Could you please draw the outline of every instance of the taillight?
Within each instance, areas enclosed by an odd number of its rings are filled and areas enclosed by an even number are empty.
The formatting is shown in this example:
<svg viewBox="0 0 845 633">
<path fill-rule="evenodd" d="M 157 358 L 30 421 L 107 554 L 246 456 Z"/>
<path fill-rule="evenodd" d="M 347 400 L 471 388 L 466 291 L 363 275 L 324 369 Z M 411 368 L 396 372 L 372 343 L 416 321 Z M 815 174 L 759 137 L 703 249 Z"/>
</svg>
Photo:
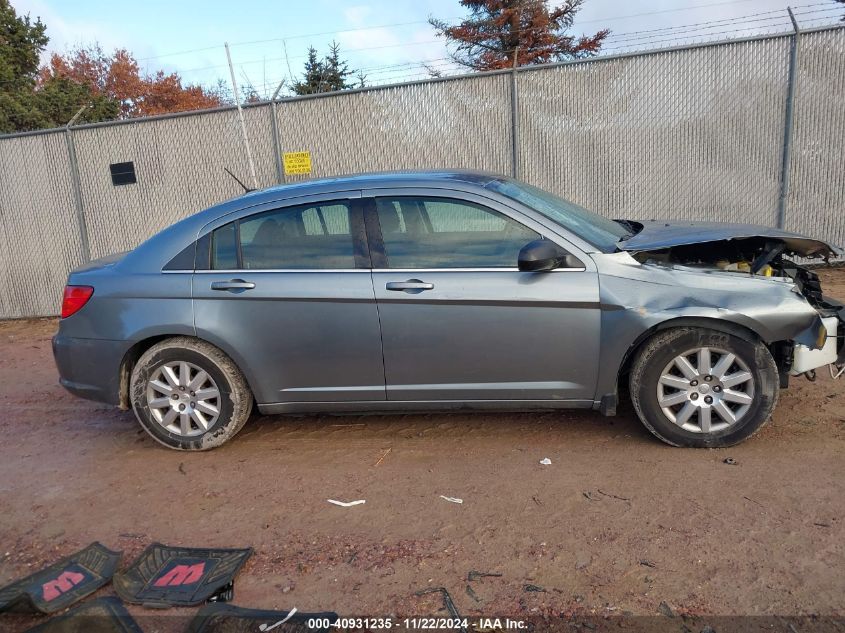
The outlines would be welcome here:
<svg viewBox="0 0 845 633">
<path fill-rule="evenodd" d="M 61 314 L 61 318 L 66 318 L 74 314 L 82 308 L 89 300 L 94 292 L 94 288 L 89 286 L 77 286 L 67 285 L 64 290 Z"/>
</svg>

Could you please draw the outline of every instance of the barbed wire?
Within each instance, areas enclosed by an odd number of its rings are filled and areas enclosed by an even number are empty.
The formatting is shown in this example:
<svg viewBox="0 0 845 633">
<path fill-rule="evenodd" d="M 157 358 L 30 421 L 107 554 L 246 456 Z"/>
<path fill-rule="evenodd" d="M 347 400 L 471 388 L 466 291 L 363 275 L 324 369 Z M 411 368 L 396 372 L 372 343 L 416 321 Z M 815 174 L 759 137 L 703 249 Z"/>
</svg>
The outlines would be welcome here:
<svg viewBox="0 0 845 633">
<path fill-rule="evenodd" d="M 429 19 L 365 26 L 306 34 L 298 34 L 275 38 L 244 41 L 230 43 L 231 48 L 243 47 L 258 44 L 289 41 L 295 39 L 301 39 L 381 29 L 388 29 L 421 24 L 429 24 Z M 735 4 L 739 4 L 753 0 L 723 0 L 723 1 L 634 14 L 621 16 L 611 16 L 586 20 L 577 20 L 578 24 L 599 23 L 607 23 L 617 20 L 648 16 Z M 222 45 L 217 45 L 156 55 L 135 60 L 139 62 L 149 61 L 174 56 L 219 49 Z M 819 2 L 801 5 L 794 5 L 793 8 L 800 7 L 828 5 L 832 0 L 826 2 Z M 445 21 L 467 19 L 465 15 L 445 18 Z"/>
<path fill-rule="evenodd" d="M 792 30 L 792 24 L 785 10 L 771 10 L 726 18 L 625 32 L 612 32 L 603 42 L 599 55 L 691 44 L 743 35 L 763 35 Z M 406 49 L 443 42 L 445 56 L 419 60 L 412 60 L 354 68 L 353 72 L 366 75 L 368 85 L 405 82 L 427 77 L 469 73 L 470 69 L 455 62 L 449 51 L 455 48 L 440 38 L 408 42 L 409 41 L 354 48 L 344 49 L 343 54 L 385 51 L 396 48 Z M 307 58 L 307 53 L 240 61 L 235 64 L 248 86 L 260 96 L 268 97 L 284 79 L 289 85 L 298 78 L 298 74 L 292 77 L 289 68 L 291 61 L 299 61 Z M 793 5 L 793 12 L 800 23 L 808 28 L 838 23 L 843 8 L 830 0 Z M 352 32 L 397 28 L 429 22 L 426 20 L 411 21 L 268 39 L 232 43 L 231 47 L 242 47 L 263 43 L 278 42 Z M 600 22 L 609 23 L 617 20 L 726 5 L 734 5 L 751 0 L 729 0 L 670 9 L 581 21 L 575 25 Z M 226 63 L 177 70 L 186 85 L 207 85 L 208 78 L 200 78 L 199 74 L 226 68 Z M 220 49 L 222 46 L 211 46 L 141 58 L 138 63 L 174 56 Z M 262 83 L 254 83 L 248 80 L 247 68 L 262 64 Z M 232 99 L 229 86 L 211 86 L 224 98 Z M 541 27 L 524 27 L 521 32 L 530 32 Z M 281 64 L 286 72 L 278 73 Z"/>
<path fill-rule="evenodd" d="M 785 11 L 775 10 L 722 19 L 636 31 L 613 33 L 603 42 L 601 52 L 643 49 L 664 45 L 683 44 L 710 38 L 754 31 L 761 34 L 780 28 L 791 29 L 791 23 Z M 834 13 L 841 12 L 841 7 L 816 2 L 796 6 L 795 14 L 805 21 L 816 23 L 837 19 Z M 408 76 L 417 76 L 431 61 L 438 62 L 447 58 L 359 68 L 364 74 L 384 68 L 408 68 Z M 346 49 L 346 53 L 365 52 L 431 44 L 442 40 L 433 39 L 350 49 Z M 248 60 L 237 65 L 249 65 L 282 61 L 287 58 L 268 58 L 260 60 Z M 396 81 L 398 73 L 375 72 L 376 75 L 386 75 Z M 304 59 L 307 55 L 288 56 L 287 60 Z M 467 72 L 467 68 L 459 67 L 455 71 Z M 196 70 L 210 70 L 216 68 L 212 66 Z M 266 83 L 278 85 L 278 81 L 269 81 Z"/>
<path fill-rule="evenodd" d="M 374 30 L 393 29 L 411 25 L 428 24 L 428 19 L 367 26 L 305 34 L 299 34 L 276 38 L 261 39 L 230 43 L 230 47 L 234 48 L 300 39 Z M 577 25 L 591 23 L 608 23 L 619 20 L 719 6 L 743 3 L 752 0 L 729 0 L 656 11 L 639 13 L 622 16 L 611 16 L 582 21 L 578 21 Z M 180 51 L 141 58 L 136 60 L 140 63 L 175 56 L 220 49 L 222 45 L 218 45 Z M 179 71 L 183 73 L 197 72 L 225 68 L 225 63 Z M 443 40 L 435 39 L 421 42 L 402 42 L 384 47 L 398 47 L 436 43 Z M 708 23 L 717 23 L 742 19 L 777 12 L 771 11 L 722 20 L 713 20 Z M 795 5 L 795 8 L 829 6 L 833 0 L 827 2 L 817 2 Z M 374 50 L 380 47 L 366 47 L 348 50 L 347 52 L 359 52 Z M 694 25 L 681 25 L 677 27 L 665 27 L 654 31 L 679 28 L 683 26 L 699 26 L 707 23 L 699 23 Z M 543 27 L 523 27 L 519 32 L 529 32 Z M 264 61 L 255 59 L 240 64 L 256 64 Z M 465 19 L 466 15 L 450 18 L 445 21 Z M 306 55 L 290 56 L 290 59 L 305 59 Z M 266 61 L 281 61 L 283 58 L 273 58 Z M 832 6 L 831 10 L 841 9 L 840 7 Z"/>
</svg>

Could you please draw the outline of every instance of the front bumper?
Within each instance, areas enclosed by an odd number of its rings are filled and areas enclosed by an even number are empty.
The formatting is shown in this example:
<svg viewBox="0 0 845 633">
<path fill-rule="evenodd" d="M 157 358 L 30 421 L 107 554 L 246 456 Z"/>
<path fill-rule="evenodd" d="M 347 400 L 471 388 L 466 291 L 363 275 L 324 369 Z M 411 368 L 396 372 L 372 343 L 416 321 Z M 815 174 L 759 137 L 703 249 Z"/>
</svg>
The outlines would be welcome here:
<svg viewBox="0 0 845 633">
<path fill-rule="evenodd" d="M 794 344 L 792 366 L 789 374 L 797 376 L 807 372 L 836 362 L 839 355 L 838 335 L 840 328 L 839 320 L 835 315 L 821 319 L 827 334 L 821 349 L 812 349 L 808 346 L 798 343 Z"/>
<path fill-rule="evenodd" d="M 127 341 L 119 341 L 95 339 L 72 338 L 58 334 L 52 338 L 52 348 L 60 379 L 60 384 L 71 393 L 79 397 L 115 405 L 119 405 L 119 387 L 120 365 L 128 346 Z"/>
</svg>

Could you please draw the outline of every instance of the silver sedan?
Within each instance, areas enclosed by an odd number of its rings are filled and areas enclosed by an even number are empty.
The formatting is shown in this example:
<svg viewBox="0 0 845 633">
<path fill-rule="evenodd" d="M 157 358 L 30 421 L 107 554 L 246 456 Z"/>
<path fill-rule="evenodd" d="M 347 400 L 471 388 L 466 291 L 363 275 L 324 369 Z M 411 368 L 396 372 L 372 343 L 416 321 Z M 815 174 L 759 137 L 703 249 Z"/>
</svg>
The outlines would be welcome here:
<svg viewBox="0 0 845 633">
<path fill-rule="evenodd" d="M 793 377 L 842 360 L 842 306 L 822 294 L 816 274 L 788 259 L 837 256 L 839 249 L 817 240 L 765 227 L 732 224 L 611 220 L 520 181 L 492 174 L 448 171 L 375 174 L 307 182 L 252 192 L 186 218 L 128 252 L 89 263 L 70 274 L 53 349 L 63 385 L 77 395 L 133 409 L 144 430 L 167 447 L 198 451 L 218 446 L 240 431 L 254 407 L 266 414 L 397 412 L 401 411 L 594 409 L 613 416 L 620 391 L 627 388 L 640 419 L 656 437 L 675 446 L 722 447 L 747 439 L 770 418 L 780 389 Z"/>
</svg>

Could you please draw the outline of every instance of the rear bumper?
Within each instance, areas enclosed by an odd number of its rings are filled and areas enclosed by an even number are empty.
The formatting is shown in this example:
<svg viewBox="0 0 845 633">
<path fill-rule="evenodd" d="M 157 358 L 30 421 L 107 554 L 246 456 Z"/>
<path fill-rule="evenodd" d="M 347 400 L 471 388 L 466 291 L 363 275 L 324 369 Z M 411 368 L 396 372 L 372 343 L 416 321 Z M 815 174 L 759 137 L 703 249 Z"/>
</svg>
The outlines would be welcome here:
<svg viewBox="0 0 845 633">
<path fill-rule="evenodd" d="M 83 398 L 115 405 L 119 405 L 119 386 L 120 364 L 129 345 L 126 341 L 74 338 L 58 335 L 52 339 L 52 348 L 60 379 L 60 384 L 71 393 Z"/>
</svg>

